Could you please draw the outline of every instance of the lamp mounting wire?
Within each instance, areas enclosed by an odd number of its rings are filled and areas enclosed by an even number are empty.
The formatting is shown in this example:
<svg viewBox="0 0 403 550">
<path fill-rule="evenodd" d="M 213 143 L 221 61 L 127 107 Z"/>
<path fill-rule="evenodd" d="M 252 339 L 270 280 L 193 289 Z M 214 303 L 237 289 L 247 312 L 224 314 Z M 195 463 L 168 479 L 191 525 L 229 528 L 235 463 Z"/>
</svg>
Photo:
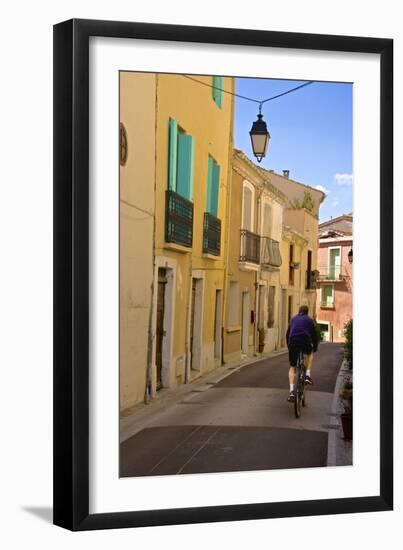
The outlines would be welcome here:
<svg viewBox="0 0 403 550">
<path fill-rule="evenodd" d="M 211 88 L 216 89 L 233 96 L 249 101 L 259 104 L 259 114 L 261 114 L 262 106 L 265 103 L 281 97 L 291 93 L 305 87 L 315 83 L 315 81 L 306 82 L 298 86 L 286 91 L 276 95 L 263 100 L 259 100 L 238 94 L 234 92 L 229 91 L 214 85 L 206 83 L 188 75 L 181 75 L 188 79 Z"/>
</svg>

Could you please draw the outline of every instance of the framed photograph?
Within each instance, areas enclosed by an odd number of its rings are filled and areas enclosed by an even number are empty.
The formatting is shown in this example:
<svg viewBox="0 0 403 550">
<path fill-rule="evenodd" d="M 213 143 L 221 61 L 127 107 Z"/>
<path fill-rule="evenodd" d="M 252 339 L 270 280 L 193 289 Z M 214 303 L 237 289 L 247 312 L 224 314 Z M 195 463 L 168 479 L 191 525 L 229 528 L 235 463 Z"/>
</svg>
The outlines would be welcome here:
<svg viewBox="0 0 403 550">
<path fill-rule="evenodd" d="M 72 19 L 54 26 L 54 524 L 73 530 L 83 530 L 393 510 L 393 43 L 390 39 Z"/>
</svg>

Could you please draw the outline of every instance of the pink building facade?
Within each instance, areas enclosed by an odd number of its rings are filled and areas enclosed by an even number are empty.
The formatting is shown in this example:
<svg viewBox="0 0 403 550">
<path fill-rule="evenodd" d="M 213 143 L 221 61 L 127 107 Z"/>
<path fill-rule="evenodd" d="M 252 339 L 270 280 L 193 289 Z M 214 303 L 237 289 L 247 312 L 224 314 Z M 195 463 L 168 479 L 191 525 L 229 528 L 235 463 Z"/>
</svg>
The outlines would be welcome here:
<svg viewBox="0 0 403 550">
<path fill-rule="evenodd" d="M 332 229 L 327 221 L 326 225 L 323 229 L 319 226 L 320 233 L 318 255 L 318 266 L 316 274 L 317 285 L 316 318 L 322 332 L 324 341 L 335 342 L 344 342 L 344 326 L 353 316 L 353 272 L 352 253 L 353 241 L 352 232 Z M 352 216 L 344 216 L 334 220 L 340 227 L 340 218 L 351 218 L 352 223 Z"/>
</svg>

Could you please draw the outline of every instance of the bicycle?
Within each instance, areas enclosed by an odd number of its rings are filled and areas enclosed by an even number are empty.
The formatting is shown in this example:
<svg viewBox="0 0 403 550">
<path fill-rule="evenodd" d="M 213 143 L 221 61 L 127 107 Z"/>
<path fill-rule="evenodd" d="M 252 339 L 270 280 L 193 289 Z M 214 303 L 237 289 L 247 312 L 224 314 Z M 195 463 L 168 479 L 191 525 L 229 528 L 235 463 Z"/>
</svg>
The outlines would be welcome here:
<svg viewBox="0 0 403 550">
<path fill-rule="evenodd" d="M 306 407 L 306 386 L 305 382 L 306 372 L 306 368 L 304 360 L 304 354 L 301 352 L 299 352 L 296 368 L 295 393 L 294 406 L 294 410 L 296 418 L 300 418 L 302 407 Z"/>
</svg>

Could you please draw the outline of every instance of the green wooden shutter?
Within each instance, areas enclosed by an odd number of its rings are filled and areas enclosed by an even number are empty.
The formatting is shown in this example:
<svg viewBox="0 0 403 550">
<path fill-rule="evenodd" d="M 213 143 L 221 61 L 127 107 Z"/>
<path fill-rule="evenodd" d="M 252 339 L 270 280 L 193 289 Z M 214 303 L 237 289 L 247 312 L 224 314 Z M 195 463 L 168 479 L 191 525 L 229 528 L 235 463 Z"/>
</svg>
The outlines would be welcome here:
<svg viewBox="0 0 403 550">
<path fill-rule="evenodd" d="M 213 165 L 212 191 L 211 194 L 211 208 L 210 212 L 217 217 L 218 207 L 219 186 L 220 176 L 220 166 L 214 162 Z"/>
<path fill-rule="evenodd" d="M 211 156 L 208 156 L 208 167 L 207 188 L 207 193 L 206 210 L 207 212 L 211 212 L 211 205 L 212 187 L 213 173 L 213 169 L 214 161 Z"/>
<path fill-rule="evenodd" d="M 177 186 L 177 157 L 178 135 L 178 129 L 176 121 L 170 118 L 169 123 L 169 133 L 168 156 L 168 189 L 176 192 Z"/>
<path fill-rule="evenodd" d="M 178 133 L 178 151 L 177 156 L 178 160 L 177 167 L 177 187 L 176 189 L 177 193 L 189 200 L 193 200 L 193 175 L 194 153 L 194 141 L 192 136 L 186 134 Z"/>
<path fill-rule="evenodd" d="M 213 86 L 212 91 L 213 98 L 216 104 L 221 108 L 222 106 L 222 90 L 221 92 L 223 85 L 223 77 L 217 76 L 213 76 L 212 83 Z M 216 89 L 219 88 L 221 89 Z"/>
</svg>

